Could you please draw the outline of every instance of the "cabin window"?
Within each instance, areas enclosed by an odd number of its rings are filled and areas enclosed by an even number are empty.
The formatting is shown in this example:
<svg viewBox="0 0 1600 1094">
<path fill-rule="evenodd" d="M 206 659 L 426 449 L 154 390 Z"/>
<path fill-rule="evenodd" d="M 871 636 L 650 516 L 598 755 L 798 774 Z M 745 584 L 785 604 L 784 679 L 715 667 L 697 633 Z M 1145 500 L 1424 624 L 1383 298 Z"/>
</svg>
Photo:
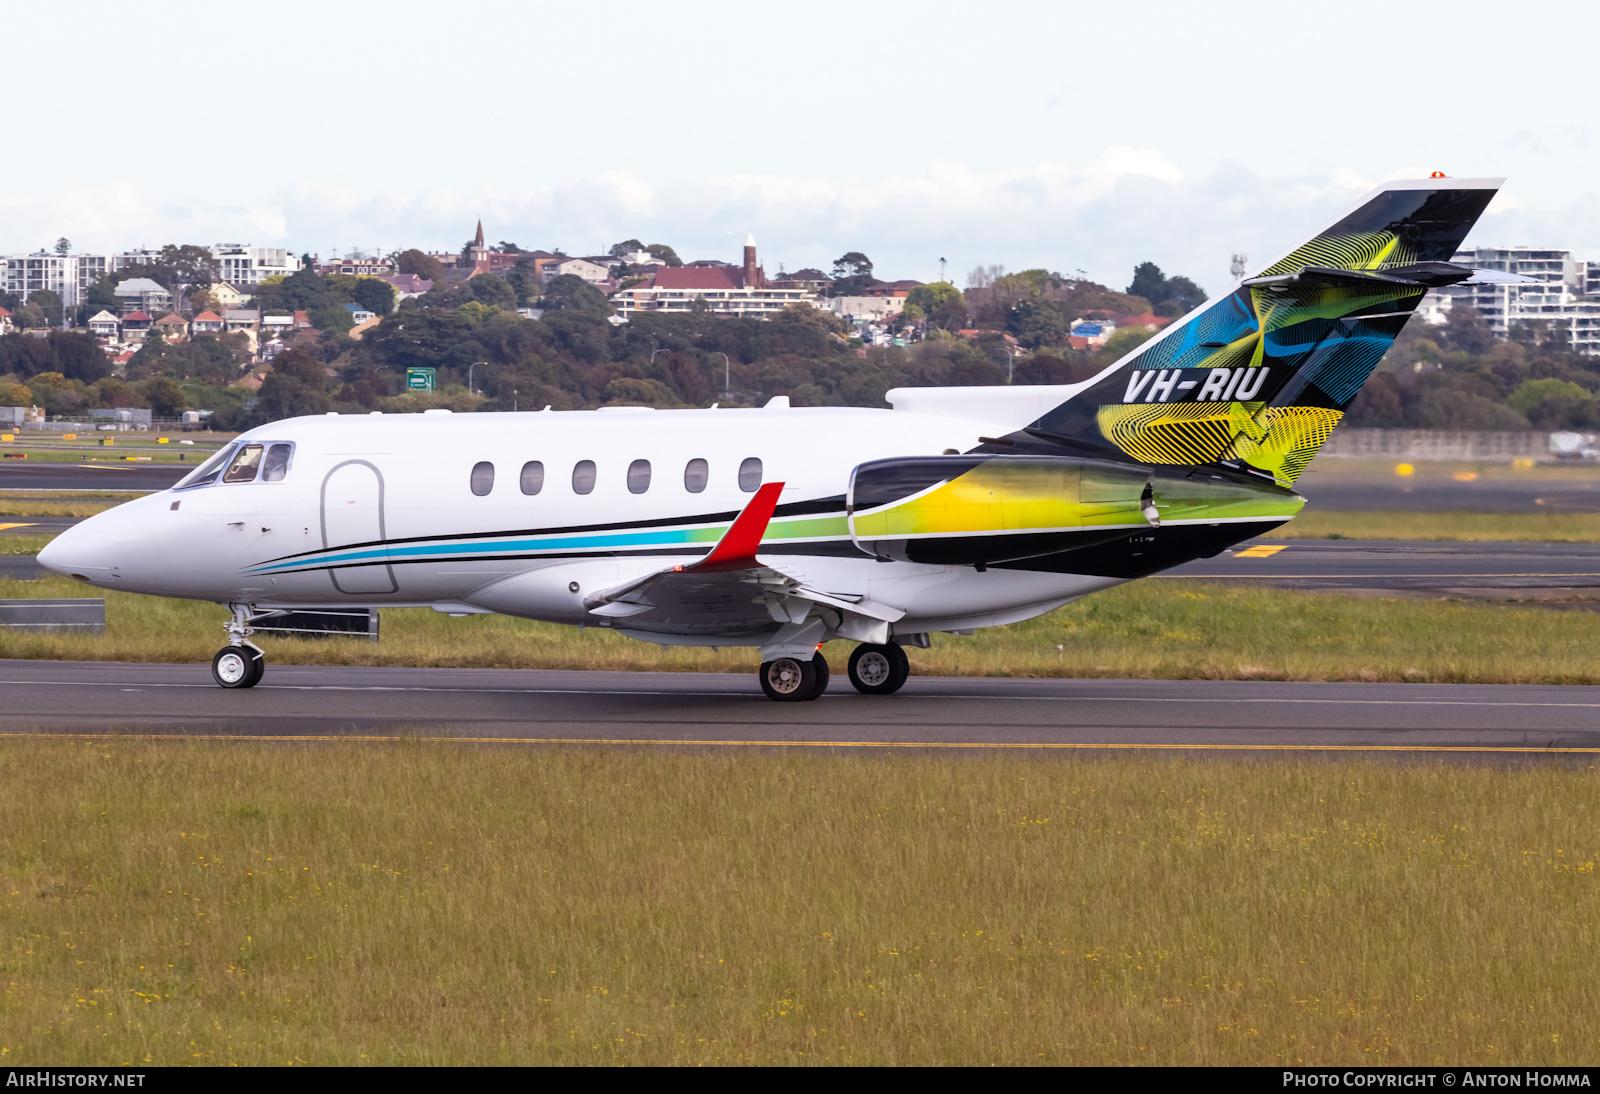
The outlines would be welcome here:
<svg viewBox="0 0 1600 1094">
<path fill-rule="evenodd" d="M 472 494 L 479 496 L 487 496 L 491 491 L 494 483 L 495 469 L 492 462 L 480 461 L 473 466 L 470 477 L 470 483 Z"/>
<path fill-rule="evenodd" d="M 225 483 L 254 482 L 263 453 L 263 445 L 246 445 L 236 455 L 222 478 Z"/>
<path fill-rule="evenodd" d="M 175 489 L 185 489 L 209 484 L 214 482 L 229 463 L 238 446 L 232 443 L 219 453 L 211 460 L 198 469 L 188 478 L 180 482 Z"/>
<path fill-rule="evenodd" d="M 632 461 L 628 469 L 627 476 L 627 485 L 630 492 L 636 494 L 643 494 L 649 489 L 651 478 L 651 463 L 647 460 L 639 459 Z"/>
<path fill-rule="evenodd" d="M 544 466 L 541 461 L 528 461 L 523 465 L 520 475 L 520 491 L 526 495 L 536 495 L 541 491 L 544 480 Z"/>
<path fill-rule="evenodd" d="M 594 488 L 596 480 L 596 466 L 594 461 L 588 460 L 578 461 L 574 468 L 572 478 L 572 484 L 574 492 L 581 495 L 585 495 L 591 492 Z"/>
<path fill-rule="evenodd" d="M 763 468 L 762 461 L 754 456 L 743 460 L 740 466 L 738 477 L 739 490 L 746 492 L 755 492 L 762 483 Z"/>
<path fill-rule="evenodd" d="M 686 466 L 684 476 L 684 484 L 687 491 L 693 493 L 703 492 L 707 486 L 709 474 L 708 463 L 704 458 L 695 458 L 690 460 Z"/>
<path fill-rule="evenodd" d="M 264 460 L 261 481 L 266 482 L 279 482 L 285 479 L 289 465 L 292 448 L 290 444 L 274 444 L 268 450 Z"/>
</svg>

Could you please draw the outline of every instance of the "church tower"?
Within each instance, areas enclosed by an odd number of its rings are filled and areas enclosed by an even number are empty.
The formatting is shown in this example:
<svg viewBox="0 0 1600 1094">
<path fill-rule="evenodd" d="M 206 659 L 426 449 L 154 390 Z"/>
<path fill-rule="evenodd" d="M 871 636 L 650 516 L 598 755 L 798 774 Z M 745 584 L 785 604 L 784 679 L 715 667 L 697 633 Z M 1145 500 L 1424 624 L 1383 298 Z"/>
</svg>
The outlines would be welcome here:
<svg viewBox="0 0 1600 1094">
<path fill-rule="evenodd" d="M 757 265 L 757 256 L 756 242 L 752 232 L 747 235 L 743 253 L 743 283 L 745 288 L 756 289 L 764 287 L 759 283 L 761 279 L 759 269 Z"/>
<path fill-rule="evenodd" d="M 471 251 L 472 264 L 476 272 L 488 272 L 490 268 L 489 253 L 485 241 L 481 218 L 477 222 L 477 227 Z"/>
</svg>

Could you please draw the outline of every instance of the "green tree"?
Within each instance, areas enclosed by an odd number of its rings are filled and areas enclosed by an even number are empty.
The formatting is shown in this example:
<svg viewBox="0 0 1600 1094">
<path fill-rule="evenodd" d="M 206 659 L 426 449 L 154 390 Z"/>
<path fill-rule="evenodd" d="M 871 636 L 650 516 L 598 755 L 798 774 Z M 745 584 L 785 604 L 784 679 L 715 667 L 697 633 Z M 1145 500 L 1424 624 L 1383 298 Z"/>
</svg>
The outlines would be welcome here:
<svg viewBox="0 0 1600 1094">
<path fill-rule="evenodd" d="M 1506 398 L 1506 403 L 1516 411 L 1530 416 L 1534 408 L 1545 401 L 1553 399 L 1567 399 L 1585 401 L 1592 401 L 1590 392 L 1576 383 L 1556 378 L 1527 379 L 1516 386 Z"/>
<path fill-rule="evenodd" d="M 1051 301 L 1037 296 L 1032 296 L 1018 301 L 1011 310 L 1007 326 L 1022 347 L 1033 350 L 1048 346 L 1060 347 L 1066 340 L 1068 320 L 1058 305 Z"/>
<path fill-rule="evenodd" d="M 64 310 L 62 298 L 52 290 L 44 289 L 37 289 L 29 294 L 29 302 L 36 305 L 43 311 L 48 325 L 58 327 L 64 325 Z"/>
<path fill-rule="evenodd" d="M 326 373 L 320 360 L 296 347 L 278 355 L 258 394 L 258 410 L 269 420 L 326 413 L 329 402 L 326 389 Z"/>
<path fill-rule="evenodd" d="M 183 389 L 173 378 L 162 376 L 143 382 L 144 395 L 154 416 L 171 418 L 176 417 L 189 408 Z"/>
<path fill-rule="evenodd" d="M 1132 281 L 1125 291 L 1128 295 L 1143 297 L 1153 305 L 1167 299 L 1166 279 L 1160 267 L 1154 263 L 1146 261 L 1136 266 Z"/>
<path fill-rule="evenodd" d="M 1154 332 L 1142 326 L 1130 326 L 1117 329 L 1108 339 L 1099 354 L 1107 361 L 1119 359 L 1137 346 L 1154 336 Z"/>
<path fill-rule="evenodd" d="M 864 277 L 872 275 L 873 264 L 867 256 L 860 252 L 848 252 L 835 260 L 833 264 L 833 278 L 838 279 L 848 277 Z"/>
<path fill-rule="evenodd" d="M 442 280 L 446 273 L 438 260 L 417 249 L 407 249 L 399 254 L 397 260 L 397 268 L 400 273 L 411 274 L 434 281 Z"/>
<path fill-rule="evenodd" d="M 391 285 L 375 277 L 364 276 L 358 278 L 350 293 L 354 302 L 379 316 L 387 316 L 393 312 L 396 293 Z"/>
<path fill-rule="evenodd" d="M 516 307 L 516 291 L 503 279 L 487 274 L 481 274 L 470 279 L 467 284 L 474 299 L 488 306 L 512 309 Z"/>
<path fill-rule="evenodd" d="M 609 316 L 613 310 L 602 293 L 578 277 L 569 274 L 556 277 L 545 285 L 542 300 L 546 312 L 566 310 L 601 316 Z"/>
<path fill-rule="evenodd" d="M 55 253 L 59 256 L 65 257 L 71 252 L 71 245 L 70 240 L 66 237 L 61 237 L 56 241 L 55 248 Z"/>
<path fill-rule="evenodd" d="M 962 294 L 950 282 L 935 282 L 910 289 L 907 300 L 908 304 L 916 305 L 929 315 L 935 314 L 953 302 L 962 302 Z"/>
<path fill-rule="evenodd" d="M 680 267 L 684 264 L 673 248 L 667 244 L 655 243 L 649 245 L 644 249 L 653 256 L 663 262 L 667 267 Z"/>
<path fill-rule="evenodd" d="M 611 246 L 607 253 L 613 257 L 620 257 L 627 254 L 645 250 L 645 245 L 637 239 L 628 239 Z"/>
</svg>

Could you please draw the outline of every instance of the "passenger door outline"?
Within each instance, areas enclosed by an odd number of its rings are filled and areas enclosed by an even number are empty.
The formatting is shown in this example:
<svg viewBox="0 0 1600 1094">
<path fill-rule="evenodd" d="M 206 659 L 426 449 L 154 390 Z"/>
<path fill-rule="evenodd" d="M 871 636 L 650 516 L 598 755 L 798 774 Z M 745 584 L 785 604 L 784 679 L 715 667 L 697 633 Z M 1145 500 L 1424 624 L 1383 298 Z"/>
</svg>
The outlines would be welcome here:
<svg viewBox="0 0 1600 1094">
<path fill-rule="evenodd" d="M 329 550 L 337 546 L 347 546 L 374 541 L 357 539 L 354 543 L 334 545 L 330 541 L 328 526 L 328 489 L 335 476 L 347 468 L 359 466 L 370 470 L 377 487 L 376 518 L 378 544 L 383 544 L 387 559 L 385 509 L 385 481 L 379 468 L 368 460 L 353 459 L 336 464 L 326 475 L 321 486 L 319 512 L 323 550 Z M 328 572 L 335 590 L 348 595 L 398 592 L 398 584 L 391 565 L 386 563 L 382 566 L 370 565 L 331 568 Z"/>
</svg>

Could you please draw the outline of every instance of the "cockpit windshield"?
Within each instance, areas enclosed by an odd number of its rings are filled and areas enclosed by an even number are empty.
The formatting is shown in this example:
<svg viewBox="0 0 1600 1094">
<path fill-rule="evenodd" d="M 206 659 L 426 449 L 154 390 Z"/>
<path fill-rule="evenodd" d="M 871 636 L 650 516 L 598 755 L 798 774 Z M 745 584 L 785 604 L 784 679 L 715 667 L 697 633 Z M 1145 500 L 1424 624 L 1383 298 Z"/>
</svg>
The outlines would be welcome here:
<svg viewBox="0 0 1600 1094">
<path fill-rule="evenodd" d="M 199 468 L 189 476 L 178 483 L 173 489 L 182 490 L 209 484 L 215 481 L 222 472 L 229 464 L 239 445 L 235 443 L 229 445 L 221 451 L 210 461 Z"/>
</svg>

